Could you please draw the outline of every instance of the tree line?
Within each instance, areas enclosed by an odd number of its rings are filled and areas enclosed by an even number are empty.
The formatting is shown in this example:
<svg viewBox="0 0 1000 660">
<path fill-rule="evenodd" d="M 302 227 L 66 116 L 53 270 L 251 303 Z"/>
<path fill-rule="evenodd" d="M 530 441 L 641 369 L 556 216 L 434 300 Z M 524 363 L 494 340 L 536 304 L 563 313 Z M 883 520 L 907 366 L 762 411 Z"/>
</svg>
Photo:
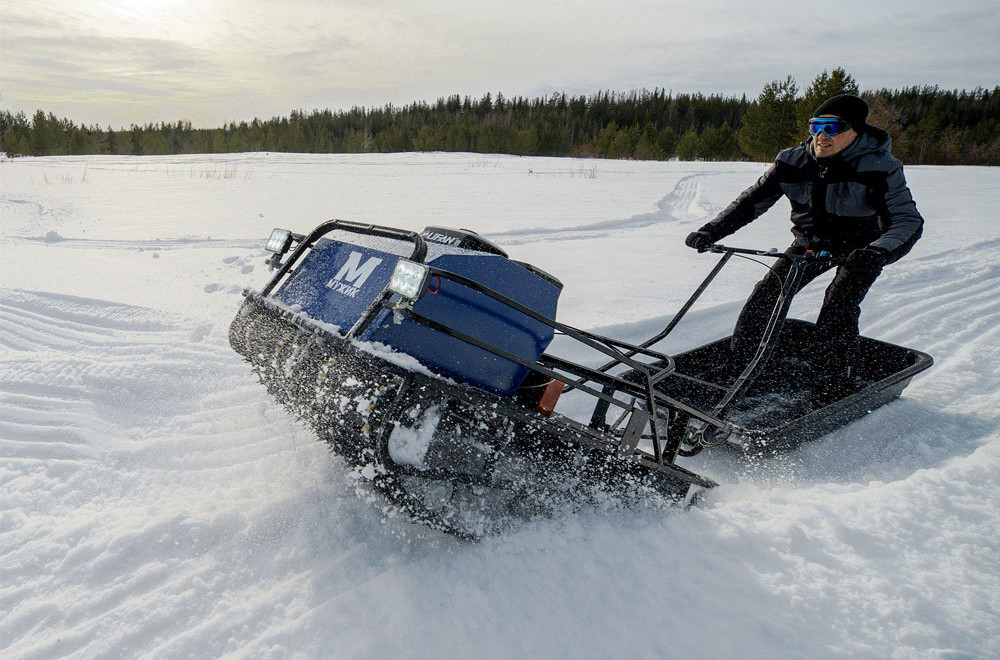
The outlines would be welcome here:
<svg viewBox="0 0 1000 660">
<path fill-rule="evenodd" d="M 893 139 L 893 152 L 907 164 L 1000 165 L 1000 88 L 959 91 L 926 86 L 861 92 L 854 78 L 841 68 L 818 75 L 801 95 L 792 76 L 766 84 L 757 99 L 721 95 L 677 94 L 661 89 L 573 96 L 562 93 L 532 99 L 488 94 L 480 98 L 455 95 L 435 101 L 377 108 L 355 107 L 345 111 L 292 111 L 289 116 L 228 123 L 219 128 L 197 129 L 188 121 L 130 126 L 122 130 L 81 125 L 38 109 L 30 118 L 22 112 L 0 111 L 0 149 L 11 156 L 102 154 L 141 155 L 248 152 L 259 151 L 324 153 L 445 151 L 654 160 L 772 160 L 779 150 L 797 144 L 806 137 L 805 125 L 813 109 L 830 96 L 841 93 L 860 94 L 871 106 L 870 122 L 887 130 Z"/>
</svg>

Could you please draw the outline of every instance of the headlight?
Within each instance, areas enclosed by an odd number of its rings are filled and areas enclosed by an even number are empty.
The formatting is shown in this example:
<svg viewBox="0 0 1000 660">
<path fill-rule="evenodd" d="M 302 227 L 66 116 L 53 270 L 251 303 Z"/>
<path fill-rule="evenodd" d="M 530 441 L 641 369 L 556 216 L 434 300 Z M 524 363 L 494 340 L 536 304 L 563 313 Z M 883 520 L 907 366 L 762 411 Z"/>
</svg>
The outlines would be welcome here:
<svg viewBox="0 0 1000 660">
<path fill-rule="evenodd" d="M 419 297 L 423 290 L 428 271 L 426 265 L 403 259 L 399 259 L 396 265 L 388 286 L 390 290 L 408 299 L 415 300 Z"/>
<path fill-rule="evenodd" d="M 292 238 L 292 233 L 286 230 L 275 228 L 272 232 L 265 247 L 270 252 L 280 255 L 284 254 L 289 248 Z"/>
</svg>

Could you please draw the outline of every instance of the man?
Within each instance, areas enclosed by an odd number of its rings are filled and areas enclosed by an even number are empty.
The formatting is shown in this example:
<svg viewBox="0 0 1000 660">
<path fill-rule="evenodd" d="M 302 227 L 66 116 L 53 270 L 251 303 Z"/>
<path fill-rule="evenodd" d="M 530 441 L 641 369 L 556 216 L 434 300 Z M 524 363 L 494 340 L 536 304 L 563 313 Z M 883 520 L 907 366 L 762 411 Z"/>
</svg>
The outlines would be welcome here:
<svg viewBox="0 0 1000 660">
<path fill-rule="evenodd" d="M 902 164 L 890 154 L 890 137 L 885 131 L 867 124 L 868 106 L 860 97 L 844 94 L 829 99 L 818 107 L 809 123 L 810 138 L 798 146 L 780 152 L 772 166 L 717 217 L 687 237 L 686 244 L 700 252 L 759 217 L 783 195 L 790 199 L 793 243 L 785 252 L 792 254 L 827 251 L 834 257 L 844 258 L 826 292 L 816 324 L 814 398 L 819 406 L 852 391 L 852 353 L 859 331 L 860 304 L 884 267 L 904 257 L 921 235 L 923 222 L 904 179 Z M 758 283 L 741 312 L 732 339 L 732 351 L 737 364 L 745 364 L 753 357 L 790 266 L 787 260 L 779 260 L 771 272 Z M 833 265 L 820 261 L 809 263 L 795 293 Z"/>
</svg>

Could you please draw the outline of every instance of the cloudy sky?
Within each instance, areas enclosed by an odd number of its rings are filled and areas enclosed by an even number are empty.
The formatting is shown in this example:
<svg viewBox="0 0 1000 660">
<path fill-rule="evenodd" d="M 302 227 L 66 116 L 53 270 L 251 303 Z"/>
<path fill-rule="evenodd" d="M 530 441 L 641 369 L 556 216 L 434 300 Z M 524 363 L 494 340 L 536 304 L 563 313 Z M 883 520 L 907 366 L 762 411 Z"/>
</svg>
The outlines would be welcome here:
<svg viewBox="0 0 1000 660">
<path fill-rule="evenodd" d="M 757 95 L 764 84 L 791 74 L 803 88 L 822 70 L 844 66 L 864 89 L 930 84 L 948 88 L 994 87 L 1000 83 L 1000 3 L 996 0 L 814 0 L 810 2 L 739 0 L 0 0 L 0 108 L 31 113 L 38 108 L 81 123 L 115 126 L 186 119 L 203 128 L 229 121 L 287 115 L 291 110 L 398 104 L 456 94 L 479 96 L 488 91 L 527 96 L 662 87 L 673 91 Z"/>
</svg>

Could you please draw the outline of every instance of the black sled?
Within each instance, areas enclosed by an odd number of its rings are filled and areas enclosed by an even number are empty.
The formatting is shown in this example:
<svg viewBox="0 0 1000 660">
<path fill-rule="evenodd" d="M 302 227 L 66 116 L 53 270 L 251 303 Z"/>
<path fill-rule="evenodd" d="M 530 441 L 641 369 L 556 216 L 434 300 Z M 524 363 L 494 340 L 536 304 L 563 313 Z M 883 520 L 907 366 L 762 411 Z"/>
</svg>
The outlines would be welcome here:
<svg viewBox="0 0 1000 660">
<path fill-rule="evenodd" d="M 268 245 L 277 272 L 261 293 L 248 291 L 230 330 L 230 345 L 247 359 L 270 392 L 317 433 L 365 479 L 415 521 L 469 539 L 499 532 L 516 520 L 587 502 L 657 501 L 666 504 L 684 504 L 717 483 L 677 464 L 713 444 L 775 451 L 830 432 L 899 397 L 911 378 L 933 362 L 925 353 L 862 337 L 859 380 L 855 392 L 815 410 L 801 384 L 808 383 L 811 323 L 785 319 L 790 298 L 782 296 L 752 363 L 733 369 L 726 338 L 672 357 L 651 348 L 668 335 L 734 253 L 793 259 L 785 287 L 790 290 L 804 257 L 715 246 L 722 259 L 662 332 L 638 346 L 571 327 L 555 320 L 560 281 L 531 265 L 509 259 L 502 249 L 470 231 L 431 227 L 418 233 L 333 219 L 306 236 L 275 230 Z M 604 366 L 593 368 L 546 352 L 556 333 L 605 357 Z M 574 415 L 554 411 L 561 395 Z"/>
</svg>

